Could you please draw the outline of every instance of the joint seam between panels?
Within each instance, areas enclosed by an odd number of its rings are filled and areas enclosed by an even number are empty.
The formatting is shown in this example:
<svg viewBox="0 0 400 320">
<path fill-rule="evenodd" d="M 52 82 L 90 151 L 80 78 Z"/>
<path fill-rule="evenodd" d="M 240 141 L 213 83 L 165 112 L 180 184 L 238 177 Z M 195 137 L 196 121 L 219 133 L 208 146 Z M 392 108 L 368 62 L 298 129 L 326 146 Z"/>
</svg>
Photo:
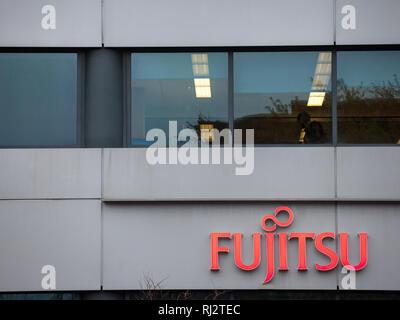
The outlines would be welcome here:
<svg viewBox="0 0 400 320">
<path fill-rule="evenodd" d="M 101 46 L 104 47 L 104 0 L 101 0 L 101 15 L 100 19 L 101 27 Z"/>
<path fill-rule="evenodd" d="M 338 227 L 339 223 L 338 222 L 338 204 L 337 200 L 334 204 L 335 216 L 335 233 L 337 236 L 339 232 Z M 336 284 L 337 290 L 340 290 L 339 282 L 340 280 L 339 274 L 340 270 L 338 270 L 340 269 L 336 270 Z M 335 251 L 338 252 L 339 246 L 338 242 L 339 240 L 340 239 L 336 238 L 335 245 Z"/>
<path fill-rule="evenodd" d="M 332 20 L 333 24 L 333 44 L 336 45 L 336 22 L 337 24 L 336 18 L 336 14 L 337 0 L 333 0 L 333 22 Z"/>
<path fill-rule="evenodd" d="M 233 67 L 234 60 L 233 62 L 234 56 L 234 51 L 229 51 L 227 52 L 228 56 L 228 122 L 229 130 L 230 128 L 232 134 L 232 138 L 231 145 L 234 146 L 234 92 L 234 65 Z"/>
<path fill-rule="evenodd" d="M 102 148 L 101 151 L 101 173 L 100 171 L 101 179 L 101 195 L 100 216 L 100 287 L 102 291 L 103 289 L 103 272 L 104 252 L 104 244 L 103 240 L 104 230 L 104 217 L 103 210 L 104 206 L 103 197 L 103 193 L 104 185 L 103 181 L 104 163 L 104 148 Z"/>
<path fill-rule="evenodd" d="M 38 197 L 34 198 L 0 198 L 0 201 L 46 201 L 55 200 L 59 201 L 66 200 L 98 200 L 102 201 L 102 198 L 61 198 L 41 198 Z"/>
</svg>

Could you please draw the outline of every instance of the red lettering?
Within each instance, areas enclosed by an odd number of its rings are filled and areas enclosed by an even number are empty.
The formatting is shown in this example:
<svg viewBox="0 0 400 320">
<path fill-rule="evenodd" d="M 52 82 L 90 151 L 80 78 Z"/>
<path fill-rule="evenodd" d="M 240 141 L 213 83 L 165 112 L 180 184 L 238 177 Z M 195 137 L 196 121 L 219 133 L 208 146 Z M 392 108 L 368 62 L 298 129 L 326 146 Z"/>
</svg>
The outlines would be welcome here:
<svg viewBox="0 0 400 320">
<path fill-rule="evenodd" d="M 291 233 L 289 236 L 289 240 L 293 238 L 297 238 L 298 239 L 299 249 L 299 261 L 298 270 L 308 270 L 306 263 L 306 239 L 309 238 L 314 239 L 315 235 L 315 233 Z"/>
<path fill-rule="evenodd" d="M 316 270 L 323 271 L 328 271 L 337 267 L 339 260 L 339 254 L 322 243 L 335 240 L 336 234 L 332 232 L 323 232 L 317 235 L 314 233 L 278 233 L 279 241 L 279 271 L 288 270 L 287 245 L 287 241 L 297 237 L 298 241 L 298 270 L 308 270 L 307 263 L 307 239 L 314 240 L 316 250 L 329 259 L 329 263 L 325 265 L 315 263 Z M 250 264 L 244 264 L 242 257 L 242 233 L 210 233 L 211 239 L 211 270 L 220 270 L 219 263 L 219 253 L 230 253 L 230 247 L 219 247 L 219 239 L 232 239 L 233 235 L 234 245 L 234 257 L 235 265 L 239 268 L 246 271 L 250 271 L 259 267 L 261 263 L 261 233 L 252 233 L 253 251 L 253 258 Z M 265 230 L 267 267 L 264 285 L 273 279 L 275 270 L 274 259 L 274 241 L 275 233 L 271 231 L 275 231 L 277 227 L 287 227 L 294 221 L 294 215 L 290 207 L 277 207 L 273 215 L 265 215 L 261 221 L 261 226 Z M 354 266 L 349 263 L 348 252 L 348 233 L 339 233 L 340 243 L 340 260 L 344 267 L 351 270 L 361 270 L 367 265 L 368 255 L 367 233 L 359 233 L 360 243 L 360 259 L 358 264 Z M 283 222 L 278 219 L 278 215 L 285 210 L 289 216 L 287 221 Z M 266 225 L 270 219 L 269 226 Z M 324 240 L 328 238 L 333 240 Z"/>
<path fill-rule="evenodd" d="M 242 233 L 234 233 L 234 251 L 235 263 L 239 268 L 247 271 L 252 270 L 258 267 L 260 263 L 261 259 L 261 248 L 260 250 L 261 242 L 261 234 L 259 233 L 253 233 L 253 261 L 250 265 L 246 265 L 242 262 L 241 253 L 241 243 Z"/>
<path fill-rule="evenodd" d="M 266 233 L 267 241 L 267 273 L 265 281 L 264 279 L 264 284 L 268 282 L 273 278 L 274 274 L 274 233 Z"/>
<path fill-rule="evenodd" d="M 218 247 L 218 242 L 219 238 L 227 238 L 231 239 L 231 233 L 210 233 L 211 237 L 211 253 L 212 257 L 211 266 L 211 270 L 219 270 L 218 256 L 219 252 L 224 252 L 228 253 L 230 248 L 226 247 Z"/>
<path fill-rule="evenodd" d="M 338 262 L 338 257 L 336 253 L 322 244 L 323 239 L 328 238 L 336 239 L 335 238 L 335 234 L 330 232 L 325 232 L 318 235 L 315 240 L 315 246 L 317 250 L 326 255 L 330 258 L 330 262 L 328 265 L 324 266 L 315 263 L 316 269 L 322 271 L 327 271 L 333 269 L 337 266 Z"/>
<path fill-rule="evenodd" d="M 288 270 L 287 261 L 287 233 L 279 233 L 278 236 L 279 236 L 280 248 L 280 265 L 279 270 Z"/>
<path fill-rule="evenodd" d="M 368 234 L 366 233 L 360 233 L 358 234 L 360 238 L 360 261 L 358 265 L 354 266 L 351 265 L 348 260 L 348 233 L 339 233 L 340 237 L 341 263 L 342 261 L 343 266 L 351 266 L 353 270 L 360 270 L 364 268 L 367 264 L 368 257 L 367 250 L 367 238 Z"/>
</svg>

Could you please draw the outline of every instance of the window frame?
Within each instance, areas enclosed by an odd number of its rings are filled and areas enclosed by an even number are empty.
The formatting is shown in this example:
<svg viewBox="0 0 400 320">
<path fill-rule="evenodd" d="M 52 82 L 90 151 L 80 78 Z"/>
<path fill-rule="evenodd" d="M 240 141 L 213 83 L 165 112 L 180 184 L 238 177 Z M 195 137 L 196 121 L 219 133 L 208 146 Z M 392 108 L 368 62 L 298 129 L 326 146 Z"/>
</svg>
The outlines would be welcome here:
<svg viewBox="0 0 400 320">
<path fill-rule="evenodd" d="M 399 51 L 400 54 L 400 45 L 388 45 L 335 45 L 335 50 L 336 52 L 343 51 L 366 51 L 364 52 L 373 51 Z M 400 144 L 394 143 L 393 144 L 383 143 L 379 144 L 373 143 L 358 144 L 352 143 L 348 144 L 342 143 L 338 143 L 337 138 L 337 95 L 337 56 L 335 52 L 335 75 L 336 76 L 335 81 L 335 109 L 336 119 L 335 123 L 336 127 L 336 139 L 334 147 L 400 147 Z"/>
<path fill-rule="evenodd" d="M 124 97 L 124 126 L 123 131 L 124 133 L 123 146 L 130 148 L 145 148 L 147 146 L 131 144 L 132 108 L 132 87 L 131 58 L 134 53 L 194 53 L 215 52 L 228 53 L 228 126 L 232 131 L 233 123 L 233 100 L 229 92 L 231 85 L 233 89 L 233 75 L 231 71 L 234 64 L 230 62 L 231 60 L 232 53 L 228 50 L 217 47 L 195 47 L 187 48 L 175 47 L 173 48 L 131 48 L 125 52 L 123 59 L 124 81 L 123 95 Z"/>
<path fill-rule="evenodd" d="M 0 53 L 13 53 L 17 54 L 22 53 L 44 53 L 48 54 L 59 53 L 72 53 L 77 54 L 77 108 L 76 131 L 76 143 L 69 145 L 39 145 L 41 144 L 33 145 L 10 145 L 0 146 L 0 149 L 52 149 L 58 148 L 62 149 L 71 148 L 80 148 L 84 147 L 84 134 L 85 130 L 84 126 L 85 84 L 85 52 L 83 49 L 67 48 L 44 48 L 12 47 L 10 48 L 0 47 Z"/>
<path fill-rule="evenodd" d="M 309 52 L 328 51 L 332 53 L 332 70 L 331 74 L 332 106 L 332 142 L 324 144 L 286 144 L 282 143 L 270 144 L 256 144 L 253 146 L 257 148 L 262 147 L 334 147 L 337 140 L 337 128 L 335 119 L 337 110 L 336 99 L 336 92 L 333 85 L 335 79 L 335 88 L 336 90 L 336 53 L 335 46 L 271 46 L 266 47 L 171 47 L 167 48 L 163 47 L 149 47 L 125 48 L 124 62 L 123 66 L 124 70 L 124 115 L 125 119 L 124 124 L 124 139 L 123 146 L 130 148 L 146 148 L 146 146 L 131 144 L 131 119 L 132 113 L 131 104 L 132 100 L 131 91 L 131 55 L 135 53 L 193 53 L 216 52 L 228 53 L 228 124 L 230 129 L 234 130 L 234 84 L 233 55 L 237 52 Z M 335 73 L 333 70 L 335 64 Z"/>
</svg>

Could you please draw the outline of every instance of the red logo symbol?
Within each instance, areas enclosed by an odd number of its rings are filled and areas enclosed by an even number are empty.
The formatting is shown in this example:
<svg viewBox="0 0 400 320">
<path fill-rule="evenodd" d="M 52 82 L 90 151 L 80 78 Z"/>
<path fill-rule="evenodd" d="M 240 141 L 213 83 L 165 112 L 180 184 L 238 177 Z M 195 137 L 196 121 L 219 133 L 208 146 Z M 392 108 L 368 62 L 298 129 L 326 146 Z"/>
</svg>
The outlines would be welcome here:
<svg viewBox="0 0 400 320">
<path fill-rule="evenodd" d="M 287 207 L 281 206 L 282 207 L 278 207 L 275 211 L 275 215 L 268 215 L 264 216 L 261 222 L 261 225 L 264 230 L 270 232 L 275 230 L 277 225 L 281 227 L 288 227 L 293 221 L 294 217 L 293 213 L 291 209 Z M 277 215 L 281 212 L 283 212 L 283 211 L 287 212 L 289 215 L 289 219 L 285 222 L 281 222 L 277 219 Z M 275 224 L 271 227 L 267 227 L 266 224 L 267 220 L 272 220 Z"/>
</svg>

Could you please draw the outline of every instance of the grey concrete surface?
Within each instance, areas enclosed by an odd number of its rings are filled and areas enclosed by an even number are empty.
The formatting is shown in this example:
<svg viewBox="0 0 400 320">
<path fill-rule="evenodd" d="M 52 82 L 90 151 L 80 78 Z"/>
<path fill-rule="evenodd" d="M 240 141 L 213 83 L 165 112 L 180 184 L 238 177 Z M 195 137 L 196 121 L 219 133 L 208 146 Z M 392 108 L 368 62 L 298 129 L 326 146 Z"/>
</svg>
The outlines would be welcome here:
<svg viewBox="0 0 400 320">
<path fill-rule="evenodd" d="M 156 0 L 104 0 L 103 5 L 101 0 L 1 0 L 0 5 L 0 29 L 4 31 L 0 35 L 0 47 L 101 47 L 102 43 L 109 47 L 127 47 L 222 46 L 317 45 L 348 44 L 395 44 L 400 42 L 399 25 L 397 14 L 400 9 L 398 0 L 336 0 L 306 0 L 302 1 L 288 0 L 213 1 L 175 0 L 168 1 Z M 56 29 L 44 30 L 40 24 L 43 17 L 42 8 L 46 5 L 53 5 L 56 10 Z M 355 29 L 347 29 L 342 26 L 342 20 L 347 19 L 348 11 L 342 11 L 343 7 L 349 5 L 355 7 Z M 105 16 L 102 21 L 102 10 Z"/>
<path fill-rule="evenodd" d="M 255 148 L 254 171 L 252 175 L 244 176 L 235 175 L 235 165 L 222 164 L 218 165 L 151 165 L 146 162 L 146 148 L 104 149 L 103 197 L 104 201 L 129 200 L 141 200 L 145 201 L 162 200 L 267 200 L 271 199 L 296 200 L 319 200 L 334 199 L 334 149 L 327 147 L 300 147 L 294 148 L 276 147 Z"/>
<path fill-rule="evenodd" d="M 0 200 L 0 291 L 43 291 L 41 283 L 44 276 L 41 272 L 44 265 L 53 265 L 56 270 L 56 290 L 100 290 L 101 250 L 101 200 Z"/>
<path fill-rule="evenodd" d="M 0 149 L 0 199 L 33 199 L 78 198 L 101 198 L 101 149 L 77 149 Z"/>
<path fill-rule="evenodd" d="M 380 201 L 383 200 L 400 200 L 400 147 L 360 147 L 342 147 L 337 148 L 337 196 L 339 200 L 365 200 L 369 201 L 374 200 Z"/>
<path fill-rule="evenodd" d="M 327 272 L 316 271 L 314 263 L 326 264 L 329 260 L 316 250 L 312 240 L 307 241 L 307 255 L 308 271 L 298 271 L 298 240 L 288 240 L 288 259 L 289 271 L 275 271 L 275 276 L 268 284 L 263 285 L 266 274 L 265 238 L 262 238 L 262 263 L 255 271 L 243 271 L 234 266 L 234 253 L 220 254 L 221 271 L 210 271 L 211 253 L 209 232 L 243 232 L 243 259 L 247 264 L 252 262 L 252 249 L 251 234 L 255 232 L 264 232 L 260 225 L 263 215 L 272 214 L 278 205 L 289 205 L 285 203 L 277 202 L 273 204 L 258 203 L 234 204 L 201 203 L 169 204 L 165 203 L 141 204 L 104 204 L 103 263 L 103 285 L 105 290 L 140 289 L 153 288 L 145 285 L 147 280 L 161 282 L 159 288 L 168 289 L 336 289 L 336 274 L 334 270 Z M 333 204 L 289 204 L 294 213 L 294 222 L 287 228 L 278 228 L 278 232 L 335 232 L 335 213 Z M 233 247 L 233 241 L 221 240 L 219 245 Z M 276 239 L 275 244 L 276 267 L 280 263 Z M 327 246 L 334 250 L 336 243 L 327 241 Z M 283 220 L 288 218 L 278 217 Z"/>
<path fill-rule="evenodd" d="M 0 47 L 100 47 L 102 44 L 101 0 L 0 0 L 0 31 Z M 47 5 L 51 5 L 55 7 L 56 28 L 47 30 L 42 28 L 42 19 L 47 15 L 42 13 L 42 8 Z"/>
<path fill-rule="evenodd" d="M 400 278 L 398 274 L 400 267 L 400 244 L 398 239 L 399 235 L 400 217 L 400 204 L 378 203 L 347 203 L 338 205 L 338 232 L 342 232 L 349 233 L 349 247 L 350 263 L 356 266 L 359 262 L 360 253 L 359 237 L 356 235 L 361 232 L 368 232 L 368 262 L 366 267 L 362 270 L 356 272 L 356 290 L 400 290 Z M 341 282 L 344 276 L 338 268 L 339 276 L 339 288 L 342 289 Z"/>
<path fill-rule="evenodd" d="M 400 21 L 398 16 L 400 11 L 400 2 L 396 0 L 336 0 L 336 44 L 340 45 L 355 44 L 396 44 L 400 42 L 400 34 L 398 31 L 400 27 Z M 343 14 L 342 9 L 345 5 L 350 5 L 354 7 L 355 11 L 355 29 L 344 29 L 342 26 L 342 20 L 347 19 L 348 11 Z"/>
<path fill-rule="evenodd" d="M 272 45 L 333 45 L 333 0 L 305 0 L 301 1 L 293 0 L 252 0 L 248 1 L 230 0 L 221 0 L 217 1 L 209 0 L 198 1 L 190 0 L 173 0 L 169 1 L 157 0 L 104 0 L 104 43 L 106 47 L 145 46 L 155 47 L 170 46 L 241 46 Z"/>
</svg>

